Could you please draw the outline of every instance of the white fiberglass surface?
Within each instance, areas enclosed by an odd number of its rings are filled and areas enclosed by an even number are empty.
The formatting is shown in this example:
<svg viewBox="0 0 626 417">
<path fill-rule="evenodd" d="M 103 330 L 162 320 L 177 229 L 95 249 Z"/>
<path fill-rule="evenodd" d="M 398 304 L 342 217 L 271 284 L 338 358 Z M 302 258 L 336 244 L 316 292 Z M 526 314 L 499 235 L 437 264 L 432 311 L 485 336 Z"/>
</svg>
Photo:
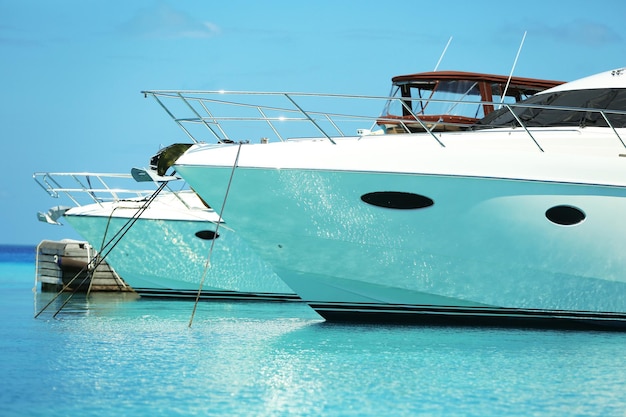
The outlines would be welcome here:
<svg viewBox="0 0 626 417">
<path fill-rule="evenodd" d="M 334 145 L 327 140 L 314 140 L 258 145 L 197 146 L 178 160 L 178 167 L 191 166 L 220 166 L 232 169 L 236 161 L 237 167 L 280 169 L 319 170 L 471 176 L 546 181 L 566 181 L 595 184 L 626 185 L 622 172 L 625 158 L 619 156 L 626 153 L 626 146 L 612 130 L 604 128 L 567 129 L 534 129 L 532 138 L 524 129 L 503 129 L 438 135 L 440 143 L 428 134 L 402 135 L 388 135 L 358 139 L 343 139 Z"/>
<path fill-rule="evenodd" d="M 139 216 L 145 219 L 158 219 L 200 221 L 219 222 L 219 216 L 212 209 L 205 206 L 195 193 L 189 192 L 176 193 L 164 192 L 152 200 L 142 199 L 132 199 L 95 203 L 73 207 L 67 212 L 68 215 L 79 216 L 90 216 L 131 218 Z"/>
<path fill-rule="evenodd" d="M 625 285 L 622 273 L 626 265 L 619 243 L 626 230 L 626 225 L 615 221 L 626 209 L 623 189 L 618 188 L 457 177 L 375 174 L 302 170 L 270 170 L 238 168 L 233 177 L 223 214 L 226 221 L 280 272 L 283 279 L 307 299 L 326 297 L 323 301 L 342 301 L 340 294 L 322 290 L 328 283 L 364 301 L 406 302 L 413 290 L 416 304 L 423 302 L 422 293 L 482 304 L 510 307 L 615 311 L 626 311 Z M 181 166 L 179 172 L 208 201 L 222 201 L 232 171 L 225 169 Z M 364 193 L 383 190 L 417 193 L 433 199 L 434 206 L 419 210 L 397 210 L 366 205 L 360 198 Z M 585 221 L 573 226 L 556 225 L 546 218 L 546 210 L 557 205 L 578 206 L 586 215 Z M 406 290 L 402 297 L 397 297 L 397 289 Z"/>
</svg>

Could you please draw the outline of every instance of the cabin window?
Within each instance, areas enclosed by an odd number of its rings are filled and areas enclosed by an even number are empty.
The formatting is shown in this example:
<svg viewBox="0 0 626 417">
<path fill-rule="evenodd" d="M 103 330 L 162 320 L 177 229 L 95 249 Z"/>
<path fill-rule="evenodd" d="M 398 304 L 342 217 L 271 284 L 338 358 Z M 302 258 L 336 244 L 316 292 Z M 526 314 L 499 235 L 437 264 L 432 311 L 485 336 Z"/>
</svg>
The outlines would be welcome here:
<svg viewBox="0 0 626 417">
<path fill-rule="evenodd" d="M 389 191 L 379 191 L 365 194 L 361 196 L 361 200 L 366 203 L 374 206 L 386 208 L 406 210 L 411 209 L 419 209 L 429 207 L 435 204 L 431 198 L 418 194 L 405 192 Z"/>
<path fill-rule="evenodd" d="M 481 93 L 477 82 L 462 80 L 446 80 L 433 83 L 413 83 L 403 86 L 402 93 L 403 97 L 411 98 L 412 102 L 406 102 L 415 114 L 421 114 L 462 115 L 470 117 L 483 117 L 481 106 L 474 104 L 481 101 Z M 404 107 L 402 114 L 406 116 L 410 115 Z M 460 104 L 465 101 L 472 104 Z M 436 101 L 429 101 L 434 98 Z"/>
<path fill-rule="evenodd" d="M 210 230 L 202 230 L 195 233 L 195 236 L 203 240 L 210 240 L 217 239 L 220 235 L 214 231 Z"/>
<path fill-rule="evenodd" d="M 578 224 L 582 222 L 586 217 L 585 213 L 581 210 L 575 207 L 567 205 L 559 205 L 551 208 L 546 211 L 545 215 L 548 220 L 556 224 L 560 225 L 569 226 Z"/>
<path fill-rule="evenodd" d="M 606 117 L 614 128 L 621 128 L 626 127 L 626 114 L 620 113 L 626 107 L 626 90 L 606 89 L 597 89 L 595 90 L 583 90 L 561 91 L 536 95 L 524 102 L 524 107 L 511 106 L 517 117 L 528 127 L 561 127 L 565 126 L 576 127 L 594 126 L 601 127 L 608 127 L 607 122 L 600 111 L 604 111 Z M 508 108 L 504 107 L 492 113 L 477 123 L 476 128 L 505 127 L 512 127 L 520 125 Z M 566 110 L 567 107 L 572 108 L 585 108 L 583 111 Z M 533 108 L 531 105 L 539 106 Z M 586 109 L 597 109 L 592 111 Z"/>
</svg>

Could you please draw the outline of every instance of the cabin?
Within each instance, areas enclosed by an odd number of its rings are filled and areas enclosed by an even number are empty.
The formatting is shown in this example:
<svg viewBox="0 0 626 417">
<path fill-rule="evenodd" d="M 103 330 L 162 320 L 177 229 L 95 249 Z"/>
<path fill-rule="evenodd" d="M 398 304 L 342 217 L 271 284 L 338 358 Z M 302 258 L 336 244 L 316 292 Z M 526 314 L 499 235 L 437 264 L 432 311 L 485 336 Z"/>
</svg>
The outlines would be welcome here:
<svg viewBox="0 0 626 417">
<path fill-rule="evenodd" d="M 433 71 L 392 77 L 392 90 L 390 94 L 391 99 L 387 102 L 382 115 L 376 123 L 387 133 L 410 133 L 428 130 L 435 131 L 457 131 L 466 129 L 504 104 L 514 103 L 531 97 L 535 94 L 564 83 L 559 81 L 460 71 Z"/>
</svg>

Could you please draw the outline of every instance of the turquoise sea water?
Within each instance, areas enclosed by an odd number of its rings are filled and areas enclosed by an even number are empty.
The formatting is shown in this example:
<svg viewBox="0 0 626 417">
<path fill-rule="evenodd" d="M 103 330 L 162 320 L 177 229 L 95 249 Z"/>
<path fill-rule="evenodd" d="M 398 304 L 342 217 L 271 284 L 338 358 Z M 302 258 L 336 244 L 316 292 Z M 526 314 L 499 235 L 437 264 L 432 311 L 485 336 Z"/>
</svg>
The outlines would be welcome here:
<svg viewBox="0 0 626 417">
<path fill-rule="evenodd" d="M 93 294 L 89 299 L 77 295 L 53 318 L 63 301 L 61 296 L 37 318 L 33 318 L 55 294 L 33 292 L 35 273 L 34 248 L 0 247 L 0 376 L 0 416 L 293 416 L 626 416 L 626 333 L 390 326 L 338 325 L 325 323 L 305 305 L 288 303 L 201 302 L 189 327 L 194 302 L 140 299 L 107 294 Z"/>
</svg>

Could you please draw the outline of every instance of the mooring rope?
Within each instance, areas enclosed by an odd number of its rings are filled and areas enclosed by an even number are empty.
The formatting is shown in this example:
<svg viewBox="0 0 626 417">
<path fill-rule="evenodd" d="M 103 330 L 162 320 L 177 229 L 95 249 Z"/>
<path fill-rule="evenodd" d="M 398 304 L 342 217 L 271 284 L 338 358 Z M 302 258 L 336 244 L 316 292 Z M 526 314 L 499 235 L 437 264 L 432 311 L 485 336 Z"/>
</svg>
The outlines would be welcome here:
<svg viewBox="0 0 626 417">
<path fill-rule="evenodd" d="M 199 286 L 195 301 L 190 319 L 188 326 L 190 328 L 192 324 L 194 318 L 204 282 L 210 266 L 210 261 L 220 225 L 221 224 L 223 215 L 233 178 L 235 170 L 237 166 L 241 148 L 242 144 L 240 141 L 238 148 L 235 160 L 232 168 L 224 198 L 221 210 L 219 214 L 217 225 L 216 224 L 215 236 L 211 243 L 205 266 Z"/>
<path fill-rule="evenodd" d="M 119 235 L 121 231 L 128 227 L 122 236 L 116 242 L 111 249 L 112 250 L 117 244 L 134 223 L 129 226 L 129 224 L 134 218 L 138 219 L 145 210 L 152 200 L 148 199 L 144 205 L 139 208 L 133 215 L 116 233 L 109 241 L 106 240 L 114 213 L 121 207 L 118 206 L 114 207 L 108 215 L 107 222 L 100 245 L 99 254 L 103 253 L 105 249 L 108 245 L 112 244 L 113 240 Z M 86 295 L 89 295 L 91 291 L 91 285 L 94 281 L 92 280 Z M 119 283 L 117 288 L 120 288 Z M 101 262 L 96 265 L 97 267 Z M 161 191 L 157 191 L 157 193 Z"/>
<path fill-rule="evenodd" d="M 80 275 L 82 273 L 88 268 L 88 264 L 78 271 L 75 275 L 69 282 L 62 287 L 59 291 L 33 318 L 36 318 L 53 302 L 63 293 L 69 289 L 73 283 Z M 80 283 L 77 288 L 79 288 L 85 281 L 88 277 L 88 274 Z M 59 312 L 57 311 L 54 316 Z M 77 290 L 73 290 L 74 293 Z M 62 304 L 65 305 L 66 303 Z"/>
<path fill-rule="evenodd" d="M 143 213 L 165 187 L 167 183 L 163 181 L 157 189 L 125 224 L 118 231 L 106 244 L 102 245 L 101 252 L 110 245 L 112 245 L 103 256 L 99 256 L 95 257 L 84 267 L 66 284 L 60 290 L 33 318 L 37 318 L 44 311 L 63 293 L 67 290 L 78 276 L 87 269 L 88 271 L 91 264 L 94 263 L 90 270 L 94 271 L 105 260 L 108 255 L 136 222 Z M 75 294 L 89 276 L 91 274 L 87 274 L 76 288 L 72 292 L 56 312 L 54 313 L 53 318 L 57 316 L 64 307 Z M 109 216 L 109 223 L 110 223 L 113 212 Z M 108 233 L 108 222 L 105 234 Z M 117 238 L 114 242 L 112 241 Z"/>
</svg>

